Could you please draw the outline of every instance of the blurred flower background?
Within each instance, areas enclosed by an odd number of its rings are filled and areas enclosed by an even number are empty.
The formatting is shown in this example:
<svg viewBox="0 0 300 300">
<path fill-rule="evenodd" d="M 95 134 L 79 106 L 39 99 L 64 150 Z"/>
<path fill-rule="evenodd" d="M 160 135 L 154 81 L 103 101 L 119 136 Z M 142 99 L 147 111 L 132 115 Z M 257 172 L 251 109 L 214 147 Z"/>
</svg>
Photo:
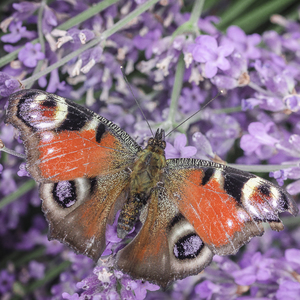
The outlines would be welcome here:
<svg viewBox="0 0 300 300">
<path fill-rule="evenodd" d="M 200 113 L 188 120 L 167 138 L 166 158 L 183 157 L 222 160 L 239 168 L 250 171 L 283 185 L 299 204 L 300 182 L 300 94 L 300 30 L 298 0 L 245 0 L 241 1 L 225 0 L 167 0 L 133 1 L 53 0 L 34 2 L 3 0 L 0 4 L 1 27 L 0 66 L 0 93 L 1 125 L 0 138 L 7 148 L 24 154 L 24 148 L 14 128 L 3 124 L 8 96 L 22 87 L 41 89 L 74 100 L 116 123 L 143 145 L 151 134 L 123 78 L 119 66 L 123 66 L 134 93 L 153 129 L 164 128 L 167 132 L 198 110 L 222 89 L 223 93 Z M 215 257 L 213 263 L 200 274 L 175 282 L 166 291 L 153 284 L 131 279 L 128 275 L 110 268 L 109 260 L 103 258 L 102 265 L 95 266 L 91 259 L 75 253 L 58 242 L 47 240 L 47 225 L 41 210 L 37 186 L 25 169 L 24 159 L 1 152 L 0 177 L 0 299 L 247 299 L 300 299 L 300 219 L 283 215 L 286 228 L 283 232 L 274 232 L 268 229 L 262 238 L 255 238 L 234 257 Z M 110 243 L 104 254 L 116 252 L 118 240 L 114 238 L 114 228 L 108 228 L 107 238 Z"/>
</svg>

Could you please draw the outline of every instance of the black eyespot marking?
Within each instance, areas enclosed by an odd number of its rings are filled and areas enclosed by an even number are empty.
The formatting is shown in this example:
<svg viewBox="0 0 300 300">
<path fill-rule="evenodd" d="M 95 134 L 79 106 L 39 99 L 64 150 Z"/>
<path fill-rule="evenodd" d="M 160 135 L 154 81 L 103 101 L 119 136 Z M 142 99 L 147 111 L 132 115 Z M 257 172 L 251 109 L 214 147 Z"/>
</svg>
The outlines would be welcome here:
<svg viewBox="0 0 300 300">
<path fill-rule="evenodd" d="M 224 176 L 224 190 L 230 195 L 234 198 L 235 198 L 238 203 L 241 204 L 241 200 L 242 190 L 245 184 L 251 178 L 247 177 L 238 175 L 230 173 Z"/>
<path fill-rule="evenodd" d="M 271 196 L 271 192 L 270 187 L 268 184 L 263 184 L 259 186 L 257 187 L 259 188 L 257 188 L 259 192 L 263 195 L 268 198 Z"/>
<path fill-rule="evenodd" d="M 91 178 L 90 181 L 90 194 L 93 194 L 97 186 L 97 178 Z"/>
<path fill-rule="evenodd" d="M 55 183 L 53 189 L 53 196 L 55 200 L 61 207 L 66 208 L 67 208 L 75 204 L 76 200 L 76 189 L 75 182 L 73 181 L 60 181 L 62 182 Z"/>
<path fill-rule="evenodd" d="M 65 119 L 61 125 L 58 129 L 59 131 L 66 130 L 78 131 L 83 128 L 88 121 L 93 117 L 93 114 L 89 111 L 87 111 L 83 110 L 80 106 L 80 110 L 77 108 L 73 106 L 68 106 L 68 112 Z M 84 111 L 85 113 L 82 112 Z"/>
<path fill-rule="evenodd" d="M 288 199 L 286 195 L 281 191 L 279 191 L 280 195 L 280 206 L 285 210 L 289 210 Z"/>
<path fill-rule="evenodd" d="M 183 215 L 181 214 L 179 214 L 175 216 L 170 223 L 169 227 L 170 229 L 176 224 L 183 219 L 184 219 Z"/>
<path fill-rule="evenodd" d="M 36 121 L 32 116 L 32 114 L 28 114 L 28 111 L 30 111 L 30 106 L 34 101 L 35 96 L 36 98 L 36 93 L 29 93 L 29 95 L 27 95 L 20 99 L 18 107 L 17 114 L 18 119 L 22 120 L 26 125 L 34 130 L 35 130 L 34 121 Z"/>
<path fill-rule="evenodd" d="M 215 171 L 213 168 L 207 168 L 204 172 L 204 177 L 202 179 L 202 186 L 206 185 L 209 181 L 213 175 Z"/>
<path fill-rule="evenodd" d="M 42 101 L 41 105 L 44 107 L 50 108 L 54 108 L 56 107 L 56 103 L 52 98 L 48 97 L 48 99 L 43 101 Z"/>
<path fill-rule="evenodd" d="M 33 99 L 39 94 L 35 91 L 26 91 L 26 95 L 25 93 L 22 100 L 24 101 L 26 99 Z"/>
<path fill-rule="evenodd" d="M 181 260 L 186 259 L 192 259 L 198 256 L 204 245 L 202 241 L 199 236 L 193 233 L 191 233 L 179 239 L 174 246 L 174 253 L 175 257 Z"/>
<path fill-rule="evenodd" d="M 97 128 L 96 133 L 96 142 L 100 143 L 103 135 L 105 133 L 106 129 L 104 124 L 100 123 Z"/>
</svg>

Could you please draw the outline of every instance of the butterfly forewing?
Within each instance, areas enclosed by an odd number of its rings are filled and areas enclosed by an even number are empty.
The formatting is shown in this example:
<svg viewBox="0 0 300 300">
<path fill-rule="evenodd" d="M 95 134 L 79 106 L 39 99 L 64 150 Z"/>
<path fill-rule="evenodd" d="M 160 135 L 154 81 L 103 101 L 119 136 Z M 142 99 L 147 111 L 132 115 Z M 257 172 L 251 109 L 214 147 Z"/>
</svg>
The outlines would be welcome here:
<svg viewBox="0 0 300 300">
<path fill-rule="evenodd" d="M 106 246 L 105 233 L 107 222 L 112 222 L 117 211 L 122 205 L 126 191 L 129 184 L 129 173 L 125 169 L 130 168 L 136 158 L 136 153 L 141 149 L 129 135 L 113 123 L 89 110 L 67 99 L 38 90 L 22 90 L 10 96 L 9 104 L 6 121 L 20 130 L 27 156 L 27 169 L 37 182 L 41 182 L 40 189 L 40 195 L 43 201 L 43 210 L 49 223 L 49 237 L 60 240 L 80 253 L 84 253 L 96 260 L 100 257 Z"/>
<path fill-rule="evenodd" d="M 122 169 L 132 164 L 140 148 L 130 136 L 116 125 L 104 118 L 97 115 L 93 112 L 67 99 L 51 94 L 37 90 L 24 90 L 11 95 L 6 120 L 21 131 L 21 137 L 24 142 L 27 156 L 27 168 L 31 175 L 39 182 L 55 182 L 63 180 L 71 180 L 82 177 L 93 177 L 112 172 L 116 169 Z"/>
<path fill-rule="evenodd" d="M 296 204 L 284 190 L 277 186 L 252 174 L 227 167 L 227 166 L 207 161 L 192 159 L 176 159 L 167 161 L 167 165 L 165 183 L 165 187 L 169 196 L 176 204 L 182 214 L 191 223 L 202 240 L 215 254 L 222 255 L 235 254 L 241 246 L 248 242 L 254 236 L 258 236 L 263 234 L 263 229 L 262 222 L 269 222 L 273 230 L 282 230 L 283 226 L 278 216 L 278 212 L 287 211 L 296 216 L 298 209 Z"/>
</svg>

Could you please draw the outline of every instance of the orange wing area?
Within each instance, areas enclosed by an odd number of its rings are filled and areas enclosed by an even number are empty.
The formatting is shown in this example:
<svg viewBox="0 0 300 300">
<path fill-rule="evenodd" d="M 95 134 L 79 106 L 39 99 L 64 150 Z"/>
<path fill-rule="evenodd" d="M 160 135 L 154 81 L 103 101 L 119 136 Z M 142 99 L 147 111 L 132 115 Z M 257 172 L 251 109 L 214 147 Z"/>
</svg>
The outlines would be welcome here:
<svg viewBox="0 0 300 300">
<path fill-rule="evenodd" d="M 201 239 L 215 254 L 224 255 L 232 254 L 236 253 L 241 246 L 250 241 L 251 237 L 262 235 L 264 230 L 261 222 L 268 222 L 273 230 L 281 231 L 284 227 L 278 216 L 279 212 L 287 211 L 294 215 L 298 214 L 298 209 L 296 204 L 290 196 L 281 188 L 267 181 L 252 174 L 211 162 L 193 159 L 176 159 L 167 161 L 168 168 L 165 173 L 165 187 L 169 198 L 173 200 L 184 217 L 190 222 Z"/>
<path fill-rule="evenodd" d="M 40 133 L 41 137 L 40 143 L 38 147 L 40 164 L 39 165 L 42 177 L 51 179 L 56 181 L 65 180 L 70 180 L 79 177 L 87 176 L 88 177 L 95 177 L 101 173 L 105 173 L 113 168 L 114 159 L 117 159 L 118 149 L 122 149 L 122 148 L 118 140 L 110 133 L 106 132 L 101 140 L 101 143 L 97 143 L 95 130 L 86 130 L 81 132 L 75 131 L 63 131 L 57 134 L 53 132 L 44 132 Z"/>
<path fill-rule="evenodd" d="M 10 96 L 8 111 L 5 121 L 20 130 L 22 139 L 24 143 L 27 156 L 27 169 L 37 182 L 54 182 L 66 180 L 72 180 L 79 177 L 95 177 L 131 164 L 140 148 L 130 136 L 116 125 L 86 108 L 64 98 L 38 90 L 22 90 Z"/>
<path fill-rule="evenodd" d="M 260 220 L 255 220 L 249 212 L 240 205 L 234 197 L 224 190 L 222 172 L 219 170 L 203 184 L 205 173 L 203 169 L 180 169 L 169 172 L 165 182 L 168 195 L 175 202 L 183 216 L 190 222 L 201 239 L 215 254 L 222 255 L 235 254 L 241 246 L 248 242 L 252 237 L 262 235 L 264 230 L 261 224 Z M 256 196 L 256 192 L 252 195 Z"/>
<path fill-rule="evenodd" d="M 116 267 L 135 278 L 149 281 L 159 285 L 165 288 L 172 280 L 184 278 L 188 276 L 197 274 L 207 266 L 211 261 L 213 255 L 209 248 L 203 244 L 188 221 L 182 217 L 176 206 L 168 197 L 164 188 L 158 188 L 153 190 L 150 198 L 141 218 L 144 222 L 143 226 L 136 237 L 123 249 L 117 253 Z M 192 238 L 196 238 L 198 243 Z"/>
<path fill-rule="evenodd" d="M 191 170 L 186 173 L 185 180 L 180 184 L 180 188 L 182 191 L 180 194 L 182 200 L 177 202 L 179 209 L 194 227 L 196 232 L 200 236 L 204 243 L 213 245 L 219 248 L 227 244 L 236 232 L 241 232 L 245 226 L 245 222 L 240 219 L 238 210 L 236 200 L 225 192 L 221 187 L 217 179 L 212 179 L 203 187 L 201 186 L 203 174 L 201 170 Z"/>
</svg>

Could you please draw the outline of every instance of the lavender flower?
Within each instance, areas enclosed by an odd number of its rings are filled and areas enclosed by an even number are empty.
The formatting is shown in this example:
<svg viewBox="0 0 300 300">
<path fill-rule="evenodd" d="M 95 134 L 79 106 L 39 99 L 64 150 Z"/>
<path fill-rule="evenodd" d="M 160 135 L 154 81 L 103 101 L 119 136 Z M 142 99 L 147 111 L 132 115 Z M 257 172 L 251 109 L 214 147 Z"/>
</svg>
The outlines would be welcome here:
<svg viewBox="0 0 300 300">
<path fill-rule="evenodd" d="M 34 45 L 30 43 L 28 43 L 24 46 L 26 47 L 20 51 L 18 57 L 21 62 L 27 67 L 32 68 L 36 66 L 39 59 L 40 60 L 41 60 L 45 58 L 45 54 L 41 52 L 41 45 L 38 43 Z"/>
<path fill-rule="evenodd" d="M 218 70 L 218 68 L 222 70 L 228 70 L 230 67 L 230 62 L 225 58 L 232 53 L 234 49 L 231 44 L 227 43 L 223 45 L 218 46 L 216 39 L 210 36 L 203 35 L 196 38 L 194 48 L 192 53 L 194 60 L 201 63 L 205 63 L 205 68 L 204 73 L 207 78 L 211 78 L 215 76 Z"/>
<path fill-rule="evenodd" d="M 2 42 L 9 43 L 15 43 L 21 40 L 21 38 L 33 39 L 36 35 L 34 32 L 28 31 L 27 30 L 25 26 L 22 26 L 22 22 L 20 21 L 15 23 L 13 22 L 10 24 L 9 29 L 10 33 L 2 36 L 1 39 Z"/>
<path fill-rule="evenodd" d="M 0 72 L 0 94 L 2 97 L 6 97 L 8 96 L 20 87 L 20 85 L 19 81 L 6 74 L 2 72 Z"/>
<path fill-rule="evenodd" d="M 182 134 L 179 134 L 175 139 L 174 143 L 174 147 L 169 143 L 168 142 L 165 150 L 166 156 L 167 159 L 174 158 L 186 158 L 191 157 L 196 154 L 197 151 L 195 147 L 190 146 L 186 146 L 187 140 L 186 135 Z"/>
</svg>

